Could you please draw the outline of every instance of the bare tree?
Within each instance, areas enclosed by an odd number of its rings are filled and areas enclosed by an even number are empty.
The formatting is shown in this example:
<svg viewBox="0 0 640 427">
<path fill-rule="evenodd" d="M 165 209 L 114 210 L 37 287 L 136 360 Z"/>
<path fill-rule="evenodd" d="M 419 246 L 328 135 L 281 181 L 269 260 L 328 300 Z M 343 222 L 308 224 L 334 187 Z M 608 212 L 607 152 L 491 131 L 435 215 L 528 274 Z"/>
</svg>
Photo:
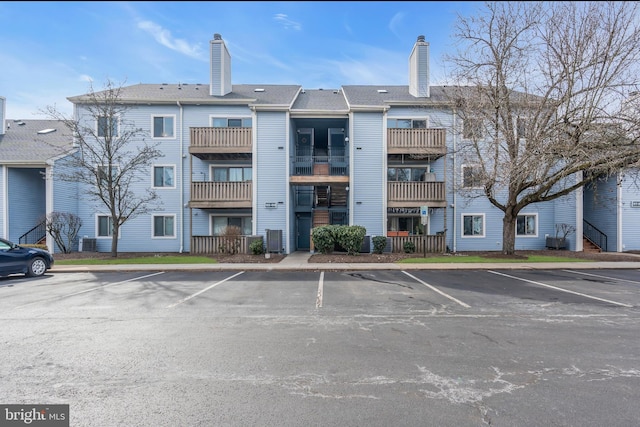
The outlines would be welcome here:
<svg viewBox="0 0 640 427">
<path fill-rule="evenodd" d="M 146 139 L 146 132 L 136 127 L 133 122 L 127 120 L 127 112 L 130 108 L 122 99 L 122 86 L 108 80 L 102 91 L 95 91 L 92 85 L 88 94 L 76 98 L 75 116 L 70 118 L 61 113 L 54 107 L 47 107 L 46 112 L 51 118 L 62 121 L 73 133 L 77 151 L 63 160 L 63 164 L 55 169 L 57 177 L 62 181 L 76 182 L 98 209 L 105 209 L 109 213 L 110 231 L 112 236 L 111 255 L 117 258 L 118 250 L 118 237 L 121 226 L 131 219 L 151 211 L 155 206 L 158 196 L 152 189 L 139 183 L 148 182 L 149 168 L 153 160 L 162 156 L 156 145 L 149 143 Z"/>
<path fill-rule="evenodd" d="M 446 88 L 462 121 L 459 154 L 463 161 L 477 164 L 473 178 L 481 190 L 474 191 L 504 213 L 502 253 L 514 254 L 517 216 L 527 205 L 554 200 L 571 193 L 599 177 L 613 175 L 630 166 L 637 165 L 640 158 L 638 100 L 634 95 L 638 89 L 640 56 L 640 19 L 637 2 L 489 2 L 479 13 L 469 17 L 459 17 L 454 34 L 460 49 L 444 58 L 450 66 L 453 85 Z"/>
<path fill-rule="evenodd" d="M 80 217 L 72 213 L 66 212 L 60 212 L 54 211 L 47 215 L 45 222 L 47 232 L 51 235 L 59 249 L 64 253 L 70 253 L 74 244 L 80 229 L 82 225 L 82 221 Z"/>
</svg>

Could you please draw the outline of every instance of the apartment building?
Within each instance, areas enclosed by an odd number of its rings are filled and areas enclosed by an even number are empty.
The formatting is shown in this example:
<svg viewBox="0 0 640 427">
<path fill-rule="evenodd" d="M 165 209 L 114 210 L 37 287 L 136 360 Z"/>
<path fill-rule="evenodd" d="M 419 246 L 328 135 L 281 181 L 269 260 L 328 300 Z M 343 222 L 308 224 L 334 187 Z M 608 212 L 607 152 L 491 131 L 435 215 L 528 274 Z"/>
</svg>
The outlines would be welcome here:
<svg viewBox="0 0 640 427">
<path fill-rule="evenodd" d="M 363 225 L 369 238 L 380 235 L 389 236 L 390 250 L 401 251 L 405 241 L 414 241 L 418 252 L 502 250 L 502 213 L 482 197 L 468 197 L 457 189 L 472 186 L 470 171 L 473 165 L 456 156 L 456 146 L 465 135 L 465 124 L 458 116 L 443 87 L 429 84 L 429 43 L 419 35 L 408 55 L 408 85 L 346 85 L 334 88 L 306 88 L 299 85 L 232 84 L 231 56 L 222 37 L 217 33 L 210 42 L 209 84 L 140 84 L 123 87 L 119 99 L 130 107 L 126 118 L 142 129 L 162 152 L 134 191 L 156 190 L 161 202 L 153 212 L 129 220 L 120 230 L 118 249 L 124 252 L 142 251 L 208 253 L 218 251 L 225 226 L 237 225 L 245 236 L 241 250 L 246 250 L 250 236 L 264 236 L 269 242 L 268 250 L 285 253 L 313 250 L 311 228 L 327 224 Z M 577 232 L 568 237 L 567 250 L 583 250 L 583 194 L 580 190 L 557 200 L 528 206 L 519 216 L 515 249 L 545 249 L 545 238 L 554 235 L 556 223 L 573 225 Z M 72 211 L 82 218 L 81 238 L 95 239 L 97 251 L 110 251 L 111 233 L 109 216 L 102 208 L 82 201 L 82 189 L 58 182 L 52 169 L 47 211 Z M 88 95 L 70 97 L 77 115 L 81 117 Z"/>
</svg>

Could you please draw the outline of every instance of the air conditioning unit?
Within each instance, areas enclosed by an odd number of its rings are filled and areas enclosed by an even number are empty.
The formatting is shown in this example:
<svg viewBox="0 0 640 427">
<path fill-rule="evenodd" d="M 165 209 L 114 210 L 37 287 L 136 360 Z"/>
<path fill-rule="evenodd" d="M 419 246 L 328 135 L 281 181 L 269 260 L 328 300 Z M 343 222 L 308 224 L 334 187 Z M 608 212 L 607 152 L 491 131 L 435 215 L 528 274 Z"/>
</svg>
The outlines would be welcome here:
<svg viewBox="0 0 640 427">
<path fill-rule="evenodd" d="M 96 252 L 97 250 L 97 239 L 93 238 L 83 238 L 80 245 L 82 253 L 83 252 Z"/>
<path fill-rule="evenodd" d="M 360 250 L 360 253 L 371 253 L 371 236 L 367 236 L 369 235 L 365 236 L 364 237 L 363 243 Z"/>
<path fill-rule="evenodd" d="M 282 230 L 272 230 L 266 229 L 266 252 L 271 253 L 275 252 L 277 253 L 281 253 L 283 249 L 283 243 Z"/>
</svg>

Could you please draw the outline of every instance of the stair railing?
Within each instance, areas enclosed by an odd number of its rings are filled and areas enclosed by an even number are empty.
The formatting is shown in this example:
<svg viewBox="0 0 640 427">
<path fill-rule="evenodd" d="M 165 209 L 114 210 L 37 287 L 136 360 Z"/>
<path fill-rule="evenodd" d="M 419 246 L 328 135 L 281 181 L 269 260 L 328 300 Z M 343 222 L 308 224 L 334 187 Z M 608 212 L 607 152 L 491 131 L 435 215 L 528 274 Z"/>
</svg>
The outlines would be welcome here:
<svg viewBox="0 0 640 427">
<path fill-rule="evenodd" d="M 31 229 L 19 237 L 19 244 L 36 244 L 42 240 L 46 237 L 46 222 L 42 220 L 42 222 L 35 226 Z"/>
<path fill-rule="evenodd" d="M 607 243 L 607 235 L 592 224 L 585 220 L 583 220 L 583 236 L 589 241 L 601 249 L 606 252 L 608 250 Z"/>
</svg>

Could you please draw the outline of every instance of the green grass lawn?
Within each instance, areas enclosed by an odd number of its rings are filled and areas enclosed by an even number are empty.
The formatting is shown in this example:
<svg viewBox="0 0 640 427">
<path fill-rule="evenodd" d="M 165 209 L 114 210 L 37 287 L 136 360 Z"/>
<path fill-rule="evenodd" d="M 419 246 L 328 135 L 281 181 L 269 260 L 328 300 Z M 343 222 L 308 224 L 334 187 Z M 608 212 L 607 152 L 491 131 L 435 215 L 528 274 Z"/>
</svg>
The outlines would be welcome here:
<svg viewBox="0 0 640 427">
<path fill-rule="evenodd" d="M 538 255 L 534 255 L 528 256 L 519 259 L 491 258 L 477 256 L 449 256 L 420 258 L 408 258 L 398 261 L 398 263 L 520 263 L 525 262 L 529 263 L 546 262 L 590 262 L 590 260 L 576 258 Z"/>
<path fill-rule="evenodd" d="M 198 264 L 217 263 L 216 260 L 208 257 L 198 256 L 150 256 L 148 257 L 122 258 L 111 258 L 107 259 L 103 258 L 90 259 L 92 258 L 71 260 L 56 260 L 54 265 L 104 265 L 127 264 Z"/>
</svg>

